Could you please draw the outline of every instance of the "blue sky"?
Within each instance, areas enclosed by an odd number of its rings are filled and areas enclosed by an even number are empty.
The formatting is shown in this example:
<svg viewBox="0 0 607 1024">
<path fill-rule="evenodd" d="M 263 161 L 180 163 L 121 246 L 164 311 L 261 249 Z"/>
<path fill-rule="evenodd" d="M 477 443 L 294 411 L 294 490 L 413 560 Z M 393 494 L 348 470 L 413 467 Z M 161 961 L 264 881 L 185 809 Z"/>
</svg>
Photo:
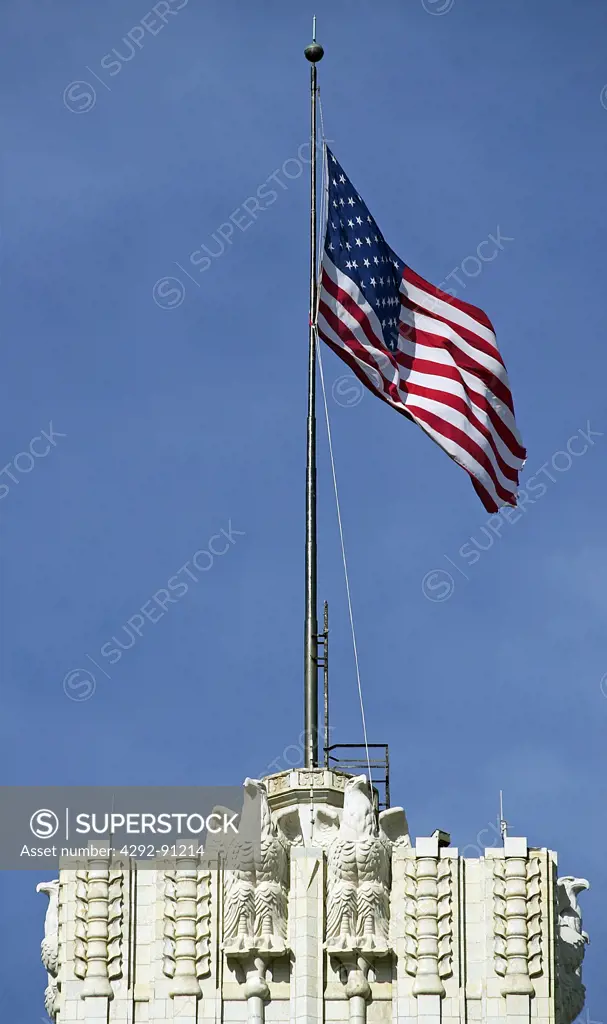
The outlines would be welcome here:
<svg viewBox="0 0 607 1024">
<path fill-rule="evenodd" d="M 4 783 L 232 784 L 294 758 L 302 720 L 303 506 L 307 321 L 307 181 L 293 163 L 308 134 L 308 68 L 301 52 L 310 35 L 312 5 L 230 5 L 189 0 L 161 27 L 146 3 L 69 4 L 22 0 L 6 10 L 0 67 L 4 153 L 2 411 L 0 528 L 2 532 L 2 775 Z M 393 801 L 404 804 L 415 836 L 442 827 L 472 856 L 479 832 L 495 820 L 501 787 L 512 832 L 559 851 L 561 873 L 586 876 L 593 888 L 581 898 L 592 943 L 585 962 L 589 1020 L 607 1022 L 607 983 L 603 966 L 607 885 L 604 868 L 607 671 L 606 613 L 604 267 L 607 9 L 600 0 L 454 0 L 411 0 L 373 5 L 335 0 L 317 13 L 325 55 L 320 75 L 326 135 L 395 250 L 421 274 L 438 283 L 456 271 L 458 295 L 488 311 L 506 361 L 529 460 L 522 479 L 535 474 L 535 502 L 497 537 L 465 474 L 418 430 L 354 384 L 332 352 L 324 355 L 370 740 L 391 743 Z M 361 729 L 325 433 L 319 425 L 319 596 L 331 601 L 333 738 L 357 742 Z M 38 959 L 45 903 L 33 872 L 2 876 L 4 1015 L 30 1023 L 42 1017 L 44 978 Z M 146 605 L 210 539 L 231 527 L 232 544 L 189 585 L 113 664 L 100 650 Z M 279 170 L 275 198 L 244 228 L 243 204 Z M 217 232 L 233 213 L 240 222 L 223 253 L 202 264 L 202 245 L 218 253 Z M 499 230 L 503 248 L 477 272 L 476 249 Z M 96 674 L 95 691 L 84 701 L 91 680 L 69 674 L 84 667 Z"/>
</svg>

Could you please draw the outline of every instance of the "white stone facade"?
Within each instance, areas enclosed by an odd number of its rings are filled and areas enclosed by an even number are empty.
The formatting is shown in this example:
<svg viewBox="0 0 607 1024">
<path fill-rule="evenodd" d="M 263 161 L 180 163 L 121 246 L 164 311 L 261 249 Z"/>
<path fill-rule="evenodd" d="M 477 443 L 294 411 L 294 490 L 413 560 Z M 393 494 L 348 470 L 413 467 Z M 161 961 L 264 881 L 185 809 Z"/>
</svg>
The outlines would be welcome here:
<svg viewBox="0 0 607 1024">
<path fill-rule="evenodd" d="M 178 1021 L 182 1024 L 279 1024 L 319 1024 L 345 1021 L 361 1024 L 571 1024 L 584 1005 L 580 970 L 586 942 L 576 897 L 589 883 L 570 877 L 557 881 L 556 855 L 545 849 L 531 849 L 524 838 L 509 838 L 477 859 L 463 858 L 438 835 L 410 841 L 403 810 L 395 808 L 381 815 L 378 828 L 363 779 L 324 769 L 295 769 L 249 785 L 261 790 L 267 813 L 262 818 L 262 849 L 253 862 L 241 856 L 236 869 L 202 869 L 195 861 L 181 862 L 172 873 L 134 866 L 128 871 L 116 871 L 106 862 L 91 862 L 87 871 L 61 870 L 59 882 L 39 886 L 50 897 L 41 957 L 50 976 L 44 1004 L 57 1024 L 161 1024 Z"/>
</svg>

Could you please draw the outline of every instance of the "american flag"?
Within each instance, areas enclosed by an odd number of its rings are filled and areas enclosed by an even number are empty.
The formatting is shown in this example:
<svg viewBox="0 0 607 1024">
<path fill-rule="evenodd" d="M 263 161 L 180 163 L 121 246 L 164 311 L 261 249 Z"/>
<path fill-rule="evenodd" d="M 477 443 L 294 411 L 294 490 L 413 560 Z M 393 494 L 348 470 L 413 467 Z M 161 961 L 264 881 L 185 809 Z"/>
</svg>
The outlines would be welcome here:
<svg viewBox="0 0 607 1024">
<path fill-rule="evenodd" d="M 326 235 L 319 292 L 318 333 L 371 391 L 420 426 L 450 457 L 467 471 L 487 511 L 494 512 L 504 505 L 516 505 L 519 472 L 526 456 L 515 422 L 513 403 L 505 367 L 498 350 L 492 324 L 483 311 L 446 293 L 424 280 L 403 262 L 388 245 L 371 214 L 331 151 L 327 148 L 328 200 Z"/>
</svg>

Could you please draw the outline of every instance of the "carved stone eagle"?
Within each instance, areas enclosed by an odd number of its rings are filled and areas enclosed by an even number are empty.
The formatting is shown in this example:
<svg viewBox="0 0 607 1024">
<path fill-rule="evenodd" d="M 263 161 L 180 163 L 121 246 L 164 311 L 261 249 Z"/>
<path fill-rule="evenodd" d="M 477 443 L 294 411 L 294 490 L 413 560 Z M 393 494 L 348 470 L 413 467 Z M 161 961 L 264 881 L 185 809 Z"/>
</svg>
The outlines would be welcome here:
<svg viewBox="0 0 607 1024">
<path fill-rule="evenodd" d="M 286 945 L 289 868 L 288 848 L 272 819 L 265 785 L 262 781 L 247 778 L 244 783 L 244 801 L 239 830 L 239 836 L 230 846 L 227 862 L 228 868 L 226 874 L 224 944 L 226 949 L 234 951 L 251 949 L 284 950 Z"/>
<path fill-rule="evenodd" d="M 394 808 L 380 816 L 378 829 L 366 775 L 360 775 L 348 780 L 345 786 L 343 812 L 339 829 L 328 850 L 327 947 L 332 950 L 361 949 L 383 951 L 388 949 L 389 905 L 391 874 L 391 853 L 393 841 L 406 840 L 406 820 L 402 808 Z"/>
<path fill-rule="evenodd" d="M 36 892 L 44 892 L 48 897 L 49 901 L 45 917 L 44 932 L 44 937 L 41 944 L 41 956 L 42 962 L 48 973 L 48 983 L 45 992 L 45 1008 L 49 1018 L 54 1019 L 57 1011 L 58 984 L 56 980 L 59 971 L 58 954 L 58 936 L 59 924 L 58 915 L 59 879 L 48 882 L 42 882 L 37 885 Z"/>
<path fill-rule="evenodd" d="M 582 929 L 582 919 L 577 897 L 579 893 L 589 888 L 588 880 L 567 876 L 557 879 L 557 915 L 558 919 L 557 936 L 557 1024 L 571 1024 L 582 1011 L 585 999 L 585 989 L 581 977 L 581 967 L 589 937 Z"/>
</svg>

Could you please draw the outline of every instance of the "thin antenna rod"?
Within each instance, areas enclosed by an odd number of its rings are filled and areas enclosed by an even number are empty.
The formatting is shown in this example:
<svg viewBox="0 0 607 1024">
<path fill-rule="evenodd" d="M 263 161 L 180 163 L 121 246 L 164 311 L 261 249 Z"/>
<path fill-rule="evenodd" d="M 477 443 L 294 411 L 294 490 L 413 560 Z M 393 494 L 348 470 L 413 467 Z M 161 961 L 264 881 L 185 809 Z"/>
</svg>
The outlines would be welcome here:
<svg viewBox="0 0 607 1024">
<path fill-rule="evenodd" d="M 324 54 L 323 48 L 315 41 L 316 21 L 314 17 L 313 28 L 313 42 L 303 51 L 311 66 L 310 86 L 311 94 L 311 130 L 310 227 L 310 292 L 309 327 L 306 493 L 305 589 L 304 671 L 305 745 L 305 767 L 312 768 L 318 766 L 318 640 L 317 609 L 317 535 L 316 502 L 316 330 L 317 284 L 316 142 L 317 128 L 316 102 L 317 94 L 317 75 L 316 64 Z"/>
<path fill-rule="evenodd" d="M 323 671 L 324 693 L 324 761 L 325 767 L 329 767 L 329 739 L 330 735 L 329 720 L 329 621 L 328 602 L 324 601 L 323 648 Z"/>
<path fill-rule="evenodd" d="M 500 797 L 500 806 L 499 819 L 500 833 L 502 841 L 507 838 L 507 834 L 508 822 L 504 819 L 503 804 L 503 792 L 504 791 L 500 790 L 499 799 Z"/>
</svg>

